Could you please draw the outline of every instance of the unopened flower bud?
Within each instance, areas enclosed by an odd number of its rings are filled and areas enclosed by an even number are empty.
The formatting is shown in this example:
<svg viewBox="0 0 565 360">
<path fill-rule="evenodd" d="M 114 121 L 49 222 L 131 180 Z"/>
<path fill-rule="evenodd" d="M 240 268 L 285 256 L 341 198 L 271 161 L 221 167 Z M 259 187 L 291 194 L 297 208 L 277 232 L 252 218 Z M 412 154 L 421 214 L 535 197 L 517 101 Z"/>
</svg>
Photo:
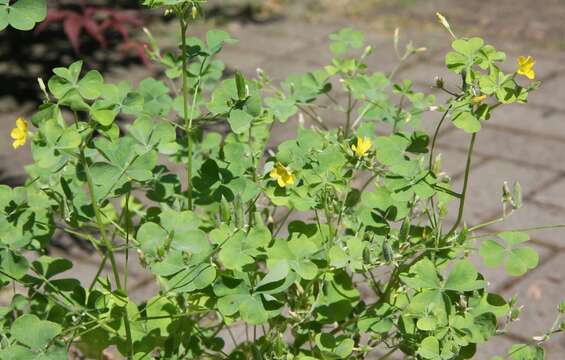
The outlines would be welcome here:
<svg viewBox="0 0 565 360">
<path fill-rule="evenodd" d="M 487 95 L 480 95 L 478 96 L 474 96 L 471 100 L 471 101 L 473 105 L 477 105 L 481 103 L 486 99 L 487 99 Z"/>
<path fill-rule="evenodd" d="M 442 78 L 438 76 L 436 76 L 435 79 L 435 83 L 437 88 L 443 88 L 444 86 L 444 82 L 443 78 Z"/>
<path fill-rule="evenodd" d="M 440 12 L 436 12 L 436 15 L 441 25 L 445 27 L 446 29 L 450 29 L 450 25 L 445 17 Z"/>
<path fill-rule="evenodd" d="M 193 19 L 197 19 L 196 18 L 198 15 L 198 8 L 195 6 L 193 6 L 191 12 L 192 10 L 192 14 L 191 14 Z"/>
</svg>

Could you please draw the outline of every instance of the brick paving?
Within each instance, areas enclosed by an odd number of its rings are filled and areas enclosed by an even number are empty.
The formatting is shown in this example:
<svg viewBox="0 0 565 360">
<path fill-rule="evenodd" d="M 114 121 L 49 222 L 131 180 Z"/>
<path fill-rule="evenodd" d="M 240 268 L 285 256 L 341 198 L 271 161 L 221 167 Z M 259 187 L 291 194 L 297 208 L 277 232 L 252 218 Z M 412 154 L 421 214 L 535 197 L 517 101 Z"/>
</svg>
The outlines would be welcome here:
<svg viewBox="0 0 565 360">
<path fill-rule="evenodd" d="M 499 215 L 501 210 L 500 198 L 502 182 L 519 180 L 523 185 L 525 206 L 506 222 L 486 229 L 492 231 L 533 226 L 565 223 L 565 90 L 561 84 L 565 78 L 565 53 L 540 51 L 533 54 L 538 60 L 537 72 L 544 81 L 543 86 L 527 105 L 515 105 L 493 116 L 478 137 L 471 181 L 468 206 L 465 218 L 471 225 L 487 221 Z M 327 38 L 330 33 L 348 24 L 344 22 L 311 24 L 287 20 L 265 25 L 227 25 L 228 29 L 235 37 L 246 40 L 224 51 L 223 59 L 231 69 L 239 68 L 251 77 L 259 65 L 278 82 L 293 73 L 301 73 L 327 64 L 330 58 L 327 48 Z M 508 278 L 499 270 L 486 270 L 491 279 L 491 289 L 509 296 L 518 293 L 525 312 L 520 321 L 511 329 L 509 335 L 497 338 L 482 348 L 475 358 L 487 359 L 492 355 L 500 355 L 515 341 L 527 341 L 549 326 L 554 318 L 556 305 L 565 298 L 565 230 L 532 231 L 532 237 L 542 262 L 535 270 L 520 278 Z M 407 63 L 398 73 L 398 78 L 413 79 L 418 88 L 430 90 L 434 75 L 441 75 L 453 79 L 441 66 L 449 39 L 437 30 L 408 29 L 408 36 L 419 46 L 428 46 L 429 52 Z M 459 130 L 449 129 L 440 134 L 439 149 L 443 155 L 446 169 L 452 174 L 457 184 L 461 182 L 468 136 Z M 0 142 L 0 174 L 6 183 L 22 181 L 23 165 L 31 160 L 26 151 L 12 152 L 6 135 L 2 136 Z M 378 66 L 378 70 L 391 70 L 395 65 L 392 48 L 392 35 L 368 29 L 369 39 L 375 45 L 375 55 L 369 64 Z M 154 283 L 138 264 L 134 266 L 130 287 L 136 300 L 149 299 L 157 290 Z M 78 260 L 76 274 L 88 281 L 95 270 L 92 258 L 76 249 L 67 249 L 72 257 Z M 563 359 L 565 352 L 565 337 L 561 336 L 549 343 L 548 360 Z M 26 112 L 24 108 L 3 115 L 0 122 L 1 134 L 7 134 L 16 116 Z M 277 129 L 282 139 L 293 132 L 292 121 Z M 520 44 L 511 44 L 507 47 L 517 54 L 521 53 Z M 116 78 L 130 76 L 131 71 L 116 72 Z M 440 116 L 429 122 L 434 125 Z M 497 45 L 504 51 L 504 43 Z"/>
</svg>

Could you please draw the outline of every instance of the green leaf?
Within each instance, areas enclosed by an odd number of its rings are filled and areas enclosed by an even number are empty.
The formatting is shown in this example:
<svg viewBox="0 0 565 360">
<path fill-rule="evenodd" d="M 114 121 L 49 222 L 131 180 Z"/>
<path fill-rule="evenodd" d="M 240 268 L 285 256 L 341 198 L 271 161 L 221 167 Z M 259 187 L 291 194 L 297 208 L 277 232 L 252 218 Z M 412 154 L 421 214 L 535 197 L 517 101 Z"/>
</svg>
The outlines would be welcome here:
<svg viewBox="0 0 565 360">
<path fill-rule="evenodd" d="M 424 258 L 412 266 L 410 270 L 409 274 L 401 274 L 400 277 L 405 284 L 412 288 L 419 289 L 423 288 L 432 289 L 439 289 L 441 285 L 436 269 L 432 262 L 428 259 Z"/>
<path fill-rule="evenodd" d="M 463 111 L 465 112 L 461 112 L 454 116 L 453 121 L 454 125 L 468 133 L 475 133 L 481 130 L 481 125 L 480 121 L 476 118 L 472 112 L 468 111 Z"/>
<path fill-rule="evenodd" d="M 152 222 L 147 222 L 140 227 L 137 233 L 137 240 L 139 241 L 141 249 L 143 250 L 145 254 L 153 257 L 157 256 L 159 249 L 164 246 L 167 241 L 168 237 L 167 231 L 157 224 Z"/>
<path fill-rule="evenodd" d="M 534 250 L 528 247 L 521 247 L 523 248 L 512 249 L 508 257 L 508 260 L 505 266 L 505 269 L 508 274 L 512 276 L 520 276 L 524 274 L 529 270 L 537 267 L 539 263 L 539 257 L 538 253 Z"/>
<path fill-rule="evenodd" d="M 539 346 L 531 346 L 524 344 L 514 344 L 508 351 L 508 357 L 512 360 L 545 360 L 545 352 L 543 348 Z"/>
<path fill-rule="evenodd" d="M 497 242 L 493 240 L 487 240 L 482 243 L 480 248 L 479 253 L 483 260 L 486 266 L 491 267 L 496 267 L 500 266 L 504 262 L 505 256 L 505 248 Z"/>
<path fill-rule="evenodd" d="M 528 234 L 519 232 L 504 232 L 497 235 L 506 242 L 506 247 L 494 240 L 487 240 L 482 242 L 479 253 L 488 267 L 497 267 L 503 265 L 507 274 L 514 276 L 520 276 L 524 274 L 528 271 L 537 267 L 539 260 L 539 256 L 536 251 L 528 247 L 517 247 L 517 245 L 524 243 L 530 239 Z"/>
<path fill-rule="evenodd" d="M 325 359 L 346 359 L 353 351 L 354 343 L 353 339 L 348 338 L 345 336 L 336 337 L 329 333 L 321 333 L 316 335 L 315 340 L 317 346 L 323 354 Z"/>
<path fill-rule="evenodd" d="M 228 121 L 230 125 L 233 132 L 237 134 L 241 134 L 247 131 L 250 127 L 253 120 L 253 117 L 247 113 L 238 109 L 236 109 L 231 111 Z"/>
<path fill-rule="evenodd" d="M 240 304 L 239 309 L 241 317 L 244 321 L 252 325 L 258 325 L 264 323 L 268 320 L 269 316 L 266 310 L 264 308 L 260 296 L 249 296 Z"/>
<path fill-rule="evenodd" d="M 49 279 L 54 276 L 64 272 L 71 269 L 73 265 L 71 261 L 61 258 L 54 258 L 47 256 L 42 256 L 34 261 L 32 265 L 35 270 L 46 278 Z"/>
<path fill-rule="evenodd" d="M 232 38 L 227 32 L 220 30 L 210 30 L 207 34 L 207 43 L 210 53 L 213 54 L 219 53 L 225 44 L 232 44 L 237 43 L 237 40 Z"/>
<path fill-rule="evenodd" d="M 432 336 L 430 336 L 422 340 L 418 349 L 418 354 L 425 359 L 440 359 L 439 353 L 440 355 L 439 343 L 438 339 Z"/>
<path fill-rule="evenodd" d="M 48 344 L 54 338 L 61 333 L 62 329 L 60 325 L 49 321 L 41 320 L 36 316 L 32 314 L 25 314 L 16 319 L 12 326 L 11 331 L 13 337 L 22 344 L 28 346 L 33 349 L 39 349 Z"/>
<path fill-rule="evenodd" d="M 82 139 L 78 131 L 74 128 L 65 128 L 62 133 L 61 137 L 57 140 L 57 148 L 62 150 L 77 149 L 81 143 Z"/>
<path fill-rule="evenodd" d="M 7 19 L 10 25 L 16 29 L 26 31 L 33 29 L 36 23 L 44 20 L 47 14 L 47 5 L 45 0 L 19 0 L 8 7 L 8 12 Z M 0 24 L 2 21 L 2 15 L 0 15 Z"/>
<path fill-rule="evenodd" d="M 477 280 L 477 272 L 474 265 L 468 260 L 461 260 L 456 264 L 445 282 L 444 288 L 448 290 L 452 290 L 462 292 L 475 290 L 484 288 L 485 284 L 484 280 Z"/>
<path fill-rule="evenodd" d="M 0 268 L 2 272 L 8 275 L 12 278 L 19 279 L 23 278 L 26 274 L 29 267 L 29 263 L 25 257 L 9 250 L 0 251 Z M 5 279 L 1 272 L 0 274 L 0 279 L 11 280 L 11 278 Z"/>
<path fill-rule="evenodd" d="M 7 27 L 9 23 L 9 14 L 7 6 L 0 5 L 0 31 L 4 30 Z"/>
<path fill-rule="evenodd" d="M 503 239 L 510 245 L 515 245 L 529 241 L 530 239 L 529 235 L 527 233 L 519 232 L 503 232 L 498 234 L 499 237 Z"/>
<path fill-rule="evenodd" d="M 362 32 L 356 31 L 350 28 L 344 28 L 338 32 L 330 35 L 331 44 L 330 48 L 333 54 L 337 56 L 341 56 L 345 54 L 350 48 L 357 49 L 362 48 L 364 41 L 364 35 Z"/>
<path fill-rule="evenodd" d="M 81 96 L 86 99 L 91 100 L 98 98 L 101 94 L 103 89 L 104 81 L 102 76 L 99 72 L 95 70 L 90 70 L 78 83 L 78 90 Z"/>
<path fill-rule="evenodd" d="M 298 111 L 298 107 L 296 106 L 294 101 L 290 99 L 280 99 L 271 97 L 266 99 L 266 104 L 270 109 L 273 113 L 273 114 L 280 122 L 285 123 L 289 117 L 293 116 Z"/>
</svg>

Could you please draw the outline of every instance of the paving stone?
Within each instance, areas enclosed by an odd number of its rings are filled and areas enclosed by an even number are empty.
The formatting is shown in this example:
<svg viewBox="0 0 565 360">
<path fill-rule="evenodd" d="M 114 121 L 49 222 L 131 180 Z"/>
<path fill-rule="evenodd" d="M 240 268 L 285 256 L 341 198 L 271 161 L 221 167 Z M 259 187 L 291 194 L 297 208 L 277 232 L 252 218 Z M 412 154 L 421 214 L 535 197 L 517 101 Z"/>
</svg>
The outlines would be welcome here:
<svg viewBox="0 0 565 360">
<path fill-rule="evenodd" d="M 266 57 L 249 51 L 242 51 L 237 44 L 225 48 L 218 57 L 227 65 L 228 69 L 241 71 L 248 77 L 254 77 L 257 75 L 256 70 L 264 65 L 266 61 Z"/>
<path fill-rule="evenodd" d="M 316 67 L 308 63 L 298 55 L 292 54 L 294 55 L 287 55 L 282 59 L 275 61 L 271 58 L 267 59 L 262 68 L 268 76 L 270 76 L 273 80 L 275 85 L 279 85 L 282 81 L 287 79 L 291 75 L 298 75 L 306 73 L 316 69 Z"/>
<path fill-rule="evenodd" d="M 485 127 L 477 137 L 475 148 L 475 153 L 484 156 L 492 156 L 504 161 L 511 161 L 516 163 L 530 166 L 533 168 L 544 168 L 559 171 L 563 170 L 563 154 L 565 154 L 565 142 L 548 139 L 544 141 L 535 141 L 527 135 L 511 133 L 507 131 Z M 440 145 L 442 146 L 460 149 L 465 152 L 469 143 L 470 136 L 461 130 L 457 130 L 449 133 L 449 135 L 440 139 Z"/>
<path fill-rule="evenodd" d="M 534 200 L 564 208 L 565 213 L 565 178 L 564 178 L 550 185 L 539 192 L 534 196 Z"/>
<path fill-rule="evenodd" d="M 531 339 L 531 337 L 541 335 L 552 326 L 554 320 L 557 314 L 557 306 L 564 300 L 565 290 L 565 278 L 555 271 L 562 268 L 565 261 L 565 253 L 561 253 L 551 261 L 538 268 L 530 277 L 527 281 L 521 282 L 506 291 L 508 295 L 518 294 L 519 303 L 525 307 L 519 321 L 514 324 L 510 329 L 510 333 L 515 334 L 522 338 Z M 565 340 L 557 334 L 555 342 L 549 344 L 548 350 L 551 355 L 549 358 L 558 359 L 557 355 L 565 353 Z"/>
<path fill-rule="evenodd" d="M 519 181 L 522 187 L 523 195 L 526 197 L 532 192 L 545 184 L 556 176 L 554 172 L 546 170 L 536 170 L 528 169 L 513 163 L 500 160 L 494 160 L 472 169 L 469 181 L 468 194 L 466 199 L 465 220 L 470 224 L 476 224 L 484 221 L 488 221 L 492 217 L 502 213 L 502 205 L 501 200 L 503 183 L 507 180 L 510 185 L 515 181 Z M 460 178 L 455 181 L 455 189 L 461 189 L 463 180 L 464 179 Z"/>
<path fill-rule="evenodd" d="M 277 21 L 264 25 L 260 25 L 264 33 L 287 38 L 299 38 L 308 43 L 314 43 L 328 40 L 329 35 L 343 28 L 346 24 L 340 24 L 340 21 L 324 22 L 318 22 L 296 21 L 291 20 L 282 22 Z"/>
<path fill-rule="evenodd" d="M 534 140 L 542 142 L 549 138 L 559 141 L 565 142 L 565 113 L 552 111 L 526 104 L 512 104 L 499 111 L 494 111 L 491 119 L 489 120 L 488 125 L 501 131 L 520 133 L 530 137 Z"/>
<path fill-rule="evenodd" d="M 565 97 L 565 88 L 563 87 L 563 83 L 565 80 L 565 73 L 545 81 L 539 89 L 531 94 L 528 101 L 532 104 L 545 106 L 561 110 L 565 110 L 565 103 L 563 100 Z"/>
<path fill-rule="evenodd" d="M 308 43 L 307 41 L 297 37 L 289 37 L 282 34 L 276 34 L 272 32 L 265 31 L 260 25 L 245 25 L 240 27 L 229 29 L 232 36 L 242 40 L 237 44 L 238 48 L 242 50 L 274 57 L 282 56 L 294 53 L 297 50 L 305 47 Z"/>
</svg>

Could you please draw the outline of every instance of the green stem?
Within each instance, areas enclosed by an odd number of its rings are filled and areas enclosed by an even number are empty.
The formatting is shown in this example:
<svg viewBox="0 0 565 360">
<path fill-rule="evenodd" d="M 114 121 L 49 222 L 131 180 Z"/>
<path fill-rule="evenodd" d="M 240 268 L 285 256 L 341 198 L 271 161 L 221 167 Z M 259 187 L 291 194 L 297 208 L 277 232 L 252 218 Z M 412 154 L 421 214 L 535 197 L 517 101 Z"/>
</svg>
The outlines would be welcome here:
<svg viewBox="0 0 565 360">
<path fill-rule="evenodd" d="M 472 162 L 472 157 L 477 133 L 472 134 L 467 156 L 466 168 L 465 171 L 463 188 L 461 194 L 457 219 L 455 223 L 449 231 L 445 238 L 446 239 L 453 235 L 453 234 L 461 223 L 463 215 L 469 180 L 470 171 Z"/>
<path fill-rule="evenodd" d="M 101 214 L 94 190 L 94 185 L 91 173 L 83 149 L 81 149 L 80 154 L 81 160 L 83 164 L 91 201 L 95 215 L 96 220 L 102 241 L 107 249 L 107 253 L 110 260 L 111 265 L 117 288 L 126 292 L 127 294 L 127 289 L 123 289 L 121 283 L 118 269 L 112 246 L 106 235 L 106 231 L 105 226 L 102 220 Z M 124 321 L 128 346 L 128 359 L 133 359 L 133 343 L 131 335 L 131 330 L 127 312 L 127 308 L 124 314 Z"/>
<path fill-rule="evenodd" d="M 561 229 L 565 228 L 565 224 L 560 224 L 558 225 L 551 225 L 534 227 L 526 228 L 522 228 L 505 230 L 505 231 L 520 232 L 527 232 L 540 230 Z M 501 232 L 501 231 L 498 232 L 482 234 L 477 236 L 472 237 L 471 239 L 477 239 L 494 236 Z"/>
<path fill-rule="evenodd" d="M 125 238 L 126 246 L 125 253 L 124 274 L 124 286 L 127 290 L 128 286 L 129 263 L 129 247 L 130 243 L 129 232 L 130 226 L 129 205 L 131 192 L 128 192 L 125 199 L 125 206 L 123 212 L 125 218 L 126 234 L 126 240 Z"/>
<path fill-rule="evenodd" d="M 352 93 L 350 89 L 348 92 L 348 102 L 347 109 L 346 122 L 345 126 L 344 133 L 345 138 L 348 138 L 350 129 L 351 117 L 352 109 L 353 111 L 352 104 Z"/>
<path fill-rule="evenodd" d="M 444 122 L 451 107 L 451 105 L 443 114 L 440 121 L 439 121 L 438 125 L 435 130 L 432 140 L 431 149 L 430 147 L 429 166 L 429 170 L 431 171 L 433 163 L 433 158 L 434 152 L 436 145 L 437 138 L 439 134 L 440 129 Z"/>
<path fill-rule="evenodd" d="M 192 187 L 192 159 L 193 153 L 191 136 L 192 130 L 192 122 L 189 116 L 188 107 L 188 100 L 189 94 L 187 73 L 188 71 L 188 66 L 185 51 L 187 43 L 186 34 L 188 26 L 185 20 L 181 16 L 180 20 L 181 36 L 182 77 L 183 112 L 185 128 L 187 139 L 187 158 L 188 156 L 187 165 L 187 201 L 189 210 L 193 210 Z"/>
<path fill-rule="evenodd" d="M 83 164 L 87 182 L 90 198 L 95 215 L 96 222 L 100 235 L 103 244 L 107 250 L 108 257 L 110 260 L 115 281 L 118 289 L 122 289 L 121 283 L 112 245 L 106 236 L 106 232 L 105 225 L 102 220 L 100 209 L 95 194 L 94 185 L 89 166 L 88 164 L 83 150 L 81 150 L 80 156 Z"/>
</svg>

